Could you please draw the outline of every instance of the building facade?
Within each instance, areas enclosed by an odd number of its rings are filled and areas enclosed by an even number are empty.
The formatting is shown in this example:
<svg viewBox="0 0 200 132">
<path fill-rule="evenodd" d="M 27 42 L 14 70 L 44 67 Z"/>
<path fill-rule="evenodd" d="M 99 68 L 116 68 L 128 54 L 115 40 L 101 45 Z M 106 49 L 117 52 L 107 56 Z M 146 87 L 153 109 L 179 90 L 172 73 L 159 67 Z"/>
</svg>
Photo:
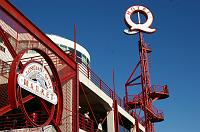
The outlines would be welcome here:
<svg viewBox="0 0 200 132">
<path fill-rule="evenodd" d="M 29 20 L 10 3 L 7 1 L 1 1 L 0 4 L 0 96 L 0 131 L 56 131 L 70 132 L 85 131 L 95 132 L 96 131 L 114 132 L 121 131 L 127 131 L 136 132 L 145 131 L 142 120 L 138 120 L 134 114 L 125 110 L 124 101 L 99 77 L 90 69 L 90 56 L 87 50 L 80 45 L 76 43 L 76 58 L 74 58 L 74 42 L 56 35 L 46 35 Z"/>
</svg>

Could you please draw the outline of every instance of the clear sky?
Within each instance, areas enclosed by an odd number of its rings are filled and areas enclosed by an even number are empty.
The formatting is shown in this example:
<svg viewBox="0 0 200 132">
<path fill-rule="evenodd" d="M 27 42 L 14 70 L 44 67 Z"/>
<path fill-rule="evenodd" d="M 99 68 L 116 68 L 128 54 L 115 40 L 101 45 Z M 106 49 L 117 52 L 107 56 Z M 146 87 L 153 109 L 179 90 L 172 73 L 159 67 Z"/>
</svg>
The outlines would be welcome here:
<svg viewBox="0 0 200 132">
<path fill-rule="evenodd" d="M 77 41 L 88 50 L 91 56 L 91 67 L 105 82 L 112 86 L 112 69 L 115 69 L 117 92 L 122 98 L 124 95 L 124 84 L 138 60 L 138 36 L 129 36 L 124 34 L 123 31 L 126 27 L 124 23 L 124 15 L 127 8 L 133 5 L 141 4 L 149 8 L 154 15 L 153 27 L 158 31 L 150 35 L 145 35 L 145 41 L 150 44 L 153 51 L 151 57 L 151 63 L 150 67 L 151 79 L 151 84 L 168 84 L 170 91 L 170 98 L 160 101 L 155 104 L 158 108 L 163 110 L 165 115 L 165 121 L 156 124 L 156 130 L 159 132 L 198 132 L 200 124 L 200 95 L 199 97 L 200 89 L 200 58 L 200 33 L 199 35 L 200 27 L 200 7 L 199 9 L 200 2 L 196 0 L 142 0 L 61 0 L 11 0 L 11 2 L 45 33 L 50 33 L 60 35 L 69 39 L 73 40 L 73 24 L 76 23 L 77 27 Z"/>
</svg>

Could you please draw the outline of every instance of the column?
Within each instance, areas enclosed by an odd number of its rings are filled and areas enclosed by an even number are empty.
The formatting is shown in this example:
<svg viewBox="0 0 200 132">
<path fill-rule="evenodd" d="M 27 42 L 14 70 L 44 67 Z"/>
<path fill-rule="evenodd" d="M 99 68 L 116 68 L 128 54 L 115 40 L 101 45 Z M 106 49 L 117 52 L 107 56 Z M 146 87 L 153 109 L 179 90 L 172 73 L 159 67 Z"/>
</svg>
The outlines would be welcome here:
<svg viewBox="0 0 200 132">
<path fill-rule="evenodd" d="M 110 132 L 115 132 L 114 123 L 114 111 L 112 111 L 114 110 L 110 111 L 107 117 L 107 131 Z"/>
</svg>

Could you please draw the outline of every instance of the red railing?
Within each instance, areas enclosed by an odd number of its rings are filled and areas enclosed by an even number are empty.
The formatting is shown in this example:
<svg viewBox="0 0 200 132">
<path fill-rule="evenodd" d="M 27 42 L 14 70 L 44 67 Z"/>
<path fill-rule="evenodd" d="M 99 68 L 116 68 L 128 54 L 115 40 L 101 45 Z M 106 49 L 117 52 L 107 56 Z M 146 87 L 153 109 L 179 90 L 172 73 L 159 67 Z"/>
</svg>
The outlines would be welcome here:
<svg viewBox="0 0 200 132">
<path fill-rule="evenodd" d="M 151 88 L 152 92 L 162 92 L 168 94 L 168 86 L 166 85 L 163 86 L 159 85 L 153 85 Z"/>
<path fill-rule="evenodd" d="M 6 84 L 0 84 L 0 109 L 8 104 L 8 88 L 7 90 L 8 85 Z"/>
<path fill-rule="evenodd" d="M 107 95 L 113 99 L 114 99 L 114 93 L 112 89 L 90 69 L 89 66 L 87 66 L 82 63 L 81 62 L 80 58 L 78 61 L 80 63 L 79 66 L 79 71 L 88 78 L 99 88 Z M 21 62 L 24 63 L 28 61 L 33 60 L 37 61 L 42 62 L 44 61 L 44 58 L 39 55 L 34 55 L 36 56 L 32 56 L 25 58 L 21 59 Z M 1 68 L 2 72 L 1 73 L 9 72 L 10 68 L 10 65 L 8 65 L 12 62 L 0 62 Z M 64 63 L 59 59 L 54 55 L 55 54 L 50 53 L 47 55 L 49 55 L 56 66 L 62 65 Z M 124 106 L 124 101 L 117 95 L 116 94 L 116 98 L 117 100 L 119 105 L 123 108 L 124 108 L 125 104 Z M 45 66 L 47 65 L 45 61 L 44 64 Z"/>
<path fill-rule="evenodd" d="M 20 113 L 16 114 L 10 114 L 4 115 L 0 117 L 0 130 L 8 130 L 13 129 L 22 128 L 26 126 L 24 118 L 25 118 L 24 114 Z M 22 119 L 20 121 L 16 120 L 18 119 Z"/>
<path fill-rule="evenodd" d="M 162 111 L 158 110 L 157 108 L 152 105 L 153 106 L 150 105 L 148 105 L 146 106 L 148 111 L 147 112 L 148 117 L 146 118 L 149 118 L 151 121 L 156 122 L 160 121 L 164 119 L 164 115 Z M 135 119 L 136 117 L 138 121 L 141 125 L 145 126 L 145 119 L 143 115 L 143 117 L 139 117 L 141 116 L 139 115 L 135 112 L 132 113 L 132 114 Z"/>
<path fill-rule="evenodd" d="M 5 76 L 5 74 L 8 74 L 10 70 L 10 64 L 13 62 L 9 61 L 5 62 L 6 61 L 0 60 L 0 75 Z M 32 54 L 34 55 L 29 57 L 23 58 L 22 57 L 21 61 L 23 64 L 27 62 L 32 60 L 37 61 L 45 64 L 44 65 L 44 66 L 48 66 L 46 62 L 45 62 L 43 57 L 39 55 L 36 55 Z M 49 56 L 52 60 L 56 67 L 61 66 L 63 63 L 59 58 L 54 55 L 54 54 L 51 53 L 47 55 L 49 55 Z"/>
<path fill-rule="evenodd" d="M 6 62 L 2 60 L 0 60 L 0 75 L 4 75 L 8 73 L 10 69 L 10 65 Z"/>
<path fill-rule="evenodd" d="M 104 81 L 99 78 L 90 68 L 82 64 L 79 64 L 79 71 L 89 79 L 99 88 L 106 94 L 110 97 L 113 98 L 113 90 L 105 83 L 104 82 Z"/>
<path fill-rule="evenodd" d="M 128 95 L 128 102 L 141 102 L 142 100 L 142 93 L 141 93 L 137 95 Z"/>
<path fill-rule="evenodd" d="M 45 60 L 42 56 L 38 55 L 36 55 L 32 54 L 34 55 L 29 57 L 23 58 L 20 60 L 22 61 L 20 62 L 25 63 L 29 61 L 33 60 L 43 63 L 43 61 L 45 66 L 48 64 L 43 60 Z M 63 64 L 63 62 L 56 56 L 52 53 L 49 53 L 48 55 L 52 60 L 56 67 L 59 65 Z"/>
<path fill-rule="evenodd" d="M 5 130 L 10 130 L 14 129 L 27 128 L 29 127 L 30 128 L 34 126 L 32 125 L 26 121 L 25 116 L 23 113 L 17 113 L 15 114 L 6 114 L 2 116 L 0 116 L 0 131 Z M 88 132 L 94 132 L 94 123 L 91 119 L 87 118 L 83 115 L 79 113 L 79 122 L 80 128 Z M 43 112 L 35 112 L 37 113 L 37 117 L 39 118 L 35 119 L 37 123 L 37 124 L 41 124 L 42 123 L 46 120 L 48 116 L 47 115 L 42 113 Z"/>
<path fill-rule="evenodd" d="M 137 111 L 132 111 L 131 115 L 136 119 L 137 119 L 137 120 L 140 124 L 144 125 L 144 119 L 140 117 L 140 115 L 135 112 Z"/>
<path fill-rule="evenodd" d="M 114 93 L 112 89 L 102 80 L 87 66 L 85 66 L 82 62 L 82 65 L 79 61 L 80 65 L 79 63 L 79 71 L 81 72 L 88 78 L 98 87 L 106 94 L 113 99 L 114 97 Z M 28 61 L 33 60 L 41 62 L 45 61 L 44 60 L 44 58 L 39 55 L 34 55 L 36 56 L 32 56 L 25 58 L 21 59 L 21 62 L 24 63 Z M 2 72 L 0 73 L 6 73 L 4 72 L 9 71 L 10 65 L 8 65 L 12 62 L 6 62 L 0 61 L 1 68 Z M 52 54 L 49 54 L 49 55 L 56 66 L 63 64 L 62 61 Z M 117 95 L 116 94 L 117 101 L 118 99 L 118 104 L 122 107 L 124 108 L 124 101 Z M 44 65 L 47 65 L 45 62 Z"/>
<path fill-rule="evenodd" d="M 125 106 L 123 98 L 122 100 L 117 94 L 116 97 L 119 107 L 120 105 L 124 110 L 125 108 Z"/>
<path fill-rule="evenodd" d="M 7 130 L 18 129 L 22 128 L 33 127 L 33 125 L 32 125 L 25 120 L 25 115 L 22 113 L 17 113 L 15 114 L 6 114 L 2 116 L 0 116 L 0 131 L 3 130 Z M 35 119 L 38 124 L 40 124 L 44 122 L 47 118 L 48 117 L 47 115 L 42 113 L 43 112 L 37 112 L 37 114 L 39 118 Z"/>
<path fill-rule="evenodd" d="M 80 129 L 82 129 L 88 132 L 94 132 L 94 124 L 93 120 L 90 119 L 85 117 L 85 116 L 80 113 L 79 114 L 79 125 Z"/>
<path fill-rule="evenodd" d="M 145 117 L 143 116 L 144 117 L 140 117 L 140 122 L 143 126 L 147 125 L 145 123 Z"/>
<path fill-rule="evenodd" d="M 99 88 L 107 95 L 111 98 L 114 99 L 114 92 L 104 81 L 100 79 L 101 78 L 97 76 L 89 67 L 84 65 L 85 64 L 79 64 L 79 71 L 89 79 Z M 118 102 L 118 106 L 119 104 L 123 109 L 124 107 L 124 101 L 117 95 L 116 94 L 116 98 Z"/>
<path fill-rule="evenodd" d="M 164 119 L 164 115 L 162 111 L 158 110 L 155 106 L 151 105 L 147 105 L 148 110 L 153 114 L 154 114 L 155 117 L 160 119 Z"/>
</svg>

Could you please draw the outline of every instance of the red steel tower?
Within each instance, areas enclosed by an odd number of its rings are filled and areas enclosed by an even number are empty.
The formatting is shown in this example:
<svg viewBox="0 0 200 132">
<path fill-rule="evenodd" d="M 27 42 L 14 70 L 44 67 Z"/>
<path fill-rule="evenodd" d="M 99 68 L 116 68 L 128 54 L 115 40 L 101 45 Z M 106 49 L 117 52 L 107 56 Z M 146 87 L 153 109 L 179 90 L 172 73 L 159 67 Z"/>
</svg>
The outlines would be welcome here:
<svg viewBox="0 0 200 132">
<path fill-rule="evenodd" d="M 125 29 L 124 32 L 130 35 L 137 34 L 138 32 L 139 36 L 139 40 L 138 44 L 139 50 L 139 54 L 140 58 L 139 61 L 133 70 L 131 74 L 125 84 L 125 100 L 126 110 L 131 112 L 138 122 L 142 123 L 145 127 L 145 131 L 148 132 L 153 132 L 155 131 L 154 127 L 154 123 L 163 121 L 164 119 L 163 112 L 162 112 L 155 107 L 153 106 L 153 102 L 157 100 L 164 99 L 169 97 L 168 86 L 166 85 L 162 86 L 158 85 L 151 85 L 150 78 L 149 67 L 149 63 L 148 59 L 150 54 L 152 51 L 148 45 L 144 42 L 144 40 L 142 32 L 148 33 L 152 33 L 156 31 L 156 29 L 151 29 L 151 25 L 153 21 L 153 16 L 149 10 L 145 7 L 143 6 L 138 5 L 130 7 L 126 12 L 125 17 L 125 22 L 129 29 Z M 136 95 L 132 95 L 130 88 L 137 88 L 140 87 L 141 91 Z M 138 15 L 138 23 L 134 23 L 131 18 L 131 15 L 135 14 L 136 12 Z M 147 21 L 142 24 L 141 25 L 140 14 L 144 15 Z M 138 126 L 136 126 L 136 131 L 139 132 Z M 145 116 L 142 119 L 141 116 Z"/>
</svg>

